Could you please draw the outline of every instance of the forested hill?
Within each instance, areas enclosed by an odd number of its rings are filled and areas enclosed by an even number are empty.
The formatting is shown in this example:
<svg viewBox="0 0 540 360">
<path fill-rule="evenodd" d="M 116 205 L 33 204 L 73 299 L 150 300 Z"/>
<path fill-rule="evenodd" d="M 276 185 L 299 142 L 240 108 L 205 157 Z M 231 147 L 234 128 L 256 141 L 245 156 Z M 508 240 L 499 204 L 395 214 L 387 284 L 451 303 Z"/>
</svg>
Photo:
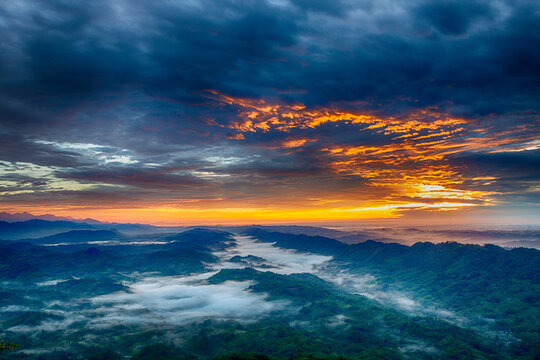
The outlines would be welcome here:
<svg viewBox="0 0 540 360">
<path fill-rule="evenodd" d="M 349 356 L 356 359 L 533 359 L 540 354 L 539 296 L 540 251 L 520 248 L 508 250 L 492 245 L 482 246 L 453 243 L 419 243 L 409 246 L 371 241 L 350 245 L 326 237 L 274 232 L 252 226 L 244 235 L 199 228 L 172 234 L 159 233 L 134 238 L 113 230 L 77 229 L 23 241 L 0 240 L 0 341 L 12 341 L 20 346 L 12 352 L 0 354 L 1 359 L 37 360 L 78 359 L 212 359 L 222 354 L 241 353 L 228 358 L 333 359 Z"/>
<path fill-rule="evenodd" d="M 506 327 L 510 329 L 513 335 L 520 339 L 517 343 L 521 349 L 531 349 L 530 354 L 540 354 L 540 282 L 540 250 L 521 248 L 506 249 L 493 245 L 482 246 L 449 242 L 437 244 L 425 242 L 407 246 L 394 243 L 385 243 L 370 241 L 352 245 L 346 245 L 335 240 L 318 236 L 297 235 L 266 231 L 259 228 L 253 228 L 246 231 L 248 235 L 253 236 L 262 241 L 275 242 L 277 246 L 301 251 L 305 251 L 334 256 L 334 262 L 346 263 L 350 271 L 357 274 L 371 274 L 385 286 L 412 294 L 428 303 L 440 304 L 466 317 L 481 317 L 492 320 L 502 328 Z"/>
</svg>

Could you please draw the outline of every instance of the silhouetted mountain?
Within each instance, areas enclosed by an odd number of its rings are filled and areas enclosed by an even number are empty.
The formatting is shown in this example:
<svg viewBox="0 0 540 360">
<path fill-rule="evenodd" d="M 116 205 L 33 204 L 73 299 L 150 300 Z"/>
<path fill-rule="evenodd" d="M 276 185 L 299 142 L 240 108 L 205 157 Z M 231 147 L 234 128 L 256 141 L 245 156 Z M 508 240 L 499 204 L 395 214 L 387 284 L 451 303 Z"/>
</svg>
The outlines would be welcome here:
<svg viewBox="0 0 540 360">
<path fill-rule="evenodd" d="M 290 233 L 288 234 L 315 236 L 321 236 L 336 239 L 347 235 L 347 233 L 342 231 L 321 227 L 311 226 L 287 225 L 279 226 L 261 225 L 257 225 L 252 227 L 260 228 L 266 231 L 271 232 Z"/>
<path fill-rule="evenodd" d="M 81 266 L 90 265 L 98 267 L 113 266 L 122 266 L 122 263 L 116 264 L 117 261 L 122 260 L 119 257 L 112 255 L 107 252 L 102 251 L 95 247 L 90 247 L 83 251 L 77 251 L 70 254 L 65 255 L 69 260 L 70 262 L 74 262 L 77 266 Z"/>
<path fill-rule="evenodd" d="M 107 278 L 84 278 L 80 279 L 72 279 L 61 282 L 54 286 L 54 290 L 57 292 L 64 292 L 68 294 L 77 294 L 77 296 L 97 296 L 127 289 L 127 287 Z"/>
<path fill-rule="evenodd" d="M 285 298 L 300 302 L 322 300 L 329 297 L 332 292 L 341 292 L 336 287 L 314 275 L 305 273 L 301 274 L 282 275 L 271 272 L 261 272 L 248 267 L 243 269 L 222 269 L 221 271 L 207 280 L 210 284 L 218 284 L 229 280 L 240 281 L 253 280 L 257 282 L 249 288 L 254 291 L 267 293 L 277 298 Z"/>
<path fill-rule="evenodd" d="M 210 253 L 216 250 L 222 250 L 230 246 L 232 241 L 231 234 L 220 231 L 214 231 L 202 228 L 197 228 L 166 237 L 164 240 L 172 242 L 163 246 L 164 250 L 153 252 L 136 257 L 133 257 L 129 260 L 131 265 L 136 267 L 140 271 L 154 271 L 169 275 L 180 274 L 188 274 L 205 270 L 205 264 L 216 262 L 217 258 Z"/>
<path fill-rule="evenodd" d="M 297 235 L 293 234 L 276 232 L 270 232 L 257 227 L 248 229 L 245 233 L 247 235 L 252 236 L 261 241 L 276 243 L 276 245 L 283 248 L 292 249 L 327 255 L 335 255 L 347 250 L 349 246 L 336 240 L 320 236 L 310 236 L 301 234 Z"/>
<path fill-rule="evenodd" d="M 69 221 L 50 221 L 35 219 L 19 222 L 10 222 L 0 221 L 0 239 L 11 240 L 17 240 L 21 239 L 45 237 L 63 232 L 74 230 L 87 229 L 94 229 L 94 226 L 89 224 Z"/>
<path fill-rule="evenodd" d="M 102 251 L 94 247 L 91 247 L 83 251 L 78 251 L 71 253 L 62 253 L 53 250 L 55 248 L 39 246 L 25 242 L 17 242 L 13 243 L 6 243 L 0 244 L 0 280 L 5 280 L 16 279 L 21 280 L 32 277 L 36 280 L 49 276 L 57 276 L 66 273 L 73 275 L 77 275 L 107 271 L 112 267 L 117 267 L 117 262 L 119 258 Z"/>
<path fill-rule="evenodd" d="M 197 251 L 184 247 L 178 247 L 176 248 L 171 248 L 164 251 L 155 252 L 135 259 L 134 264 L 139 271 L 156 271 L 166 275 L 187 274 L 205 271 L 205 263 L 214 263 L 218 259 L 207 252 Z"/>
<path fill-rule="evenodd" d="M 33 219 L 37 219 L 51 221 L 76 221 L 83 222 L 96 221 L 92 219 L 78 220 L 70 217 L 61 217 L 50 214 L 40 215 L 34 215 L 28 212 L 10 213 L 4 212 L 0 212 L 0 221 L 15 222 L 25 221 Z"/>
<path fill-rule="evenodd" d="M 73 230 L 61 233 L 45 237 L 29 240 L 34 243 L 45 244 L 72 243 L 79 243 L 99 241 L 117 240 L 121 238 L 120 234 L 115 231 L 105 230 Z"/>
<path fill-rule="evenodd" d="M 54 253 L 44 248 L 28 243 L 22 242 L 18 243 L 2 242 L 0 245 L 0 280 L 9 280 L 16 279 L 23 280 L 28 278 L 41 276 L 46 274 L 40 269 L 40 263 L 36 260 L 41 257 L 55 257 Z"/>
<path fill-rule="evenodd" d="M 232 234 L 227 232 L 210 230 L 203 228 L 197 228 L 190 230 L 166 237 L 165 240 L 174 242 L 174 247 L 179 247 L 197 249 L 204 251 L 224 249 L 231 245 L 232 241 Z"/>
<path fill-rule="evenodd" d="M 89 218 L 87 222 L 82 221 L 54 220 L 30 219 L 32 220 L 10 222 L 4 221 L 0 221 L 0 239 L 11 240 L 15 240 L 40 238 L 74 230 L 106 230 L 115 231 L 127 235 L 140 235 L 148 234 L 169 233 L 183 229 L 185 227 L 157 227 L 149 225 L 139 224 L 129 224 L 107 223 L 99 222 Z"/>
</svg>

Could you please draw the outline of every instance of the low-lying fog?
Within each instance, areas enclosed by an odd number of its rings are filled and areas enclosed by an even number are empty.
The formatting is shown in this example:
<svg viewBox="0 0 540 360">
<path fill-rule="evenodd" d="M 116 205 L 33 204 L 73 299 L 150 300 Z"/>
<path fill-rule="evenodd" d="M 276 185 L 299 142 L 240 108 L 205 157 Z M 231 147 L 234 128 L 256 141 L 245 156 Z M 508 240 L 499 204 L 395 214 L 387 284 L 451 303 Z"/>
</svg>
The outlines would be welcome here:
<svg viewBox="0 0 540 360">
<path fill-rule="evenodd" d="M 135 324 L 139 323 L 179 325 L 203 319 L 247 321 L 256 320 L 272 312 L 296 311 L 285 301 L 269 301 L 267 294 L 251 292 L 249 288 L 252 283 L 248 281 L 226 281 L 220 284 L 211 284 L 206 280 L 223 269 L 251 267 L 260 271 L 269 271 L 279 274 L 310 273 L 335 284 L 348 292 L 361 295 L 406 312 L 433 315 L 455 322 L 462 323 L 466 321 L 450 311 L 420 303 L 409 295 L 397 291 L 385 290 L 371 274 L 354 275 L 334 264 L 331 257 L 280 248 L 271 243 L 258 241 L 249 236 L 235 236 L 235 245 L 224 251 L 213 253 L 220 258 L 219 263 L 208 265 L 208 271 L 192 276 L 157 276 L 153 274 L 133 274 L 130 280 L 124 283 L 128 290 L 86 299 L 74 300 L 64 304 L 55 301 L 46 311 L 54 312 L 58 316 L 54 320 L 47 320 L 36 326 L 16 326 L 7 330 L 25 332 L 40 330 L 54 331 L 69 327 L 73 322 L 82 321 L 91 327 L 105 327 L 123 324 Z M 54 287 L 67 280 L 63 279 L 51 279 L 35 284 L 40 287 Z M 0 311 L 10 311 L 9 307 Z"/>
<path fill-rule="evenodd" d="M 92 321 L 93 325 L 104 326 L 125 323 L 137 323 L 141 322 L 156 323 L 169 323 L 179 325 L 195 320 L 206 318 L 211 318 L 215 320 L 250 320 L 275 310 L 284 310 L 289 303 L 281 301 L 267 301 L 266 296 L 248 291 L 251 282 L 228 281 L 215 285 L 206 283 L 205 280 L 217 272 L 210 272 L 194 276 L 154 277 L 146 277 L 130 285 L 128 291 L 109 294 L 91 299 L 92 303 L 98 306 L 96 313 L 102 315 Z"/>
</svg>

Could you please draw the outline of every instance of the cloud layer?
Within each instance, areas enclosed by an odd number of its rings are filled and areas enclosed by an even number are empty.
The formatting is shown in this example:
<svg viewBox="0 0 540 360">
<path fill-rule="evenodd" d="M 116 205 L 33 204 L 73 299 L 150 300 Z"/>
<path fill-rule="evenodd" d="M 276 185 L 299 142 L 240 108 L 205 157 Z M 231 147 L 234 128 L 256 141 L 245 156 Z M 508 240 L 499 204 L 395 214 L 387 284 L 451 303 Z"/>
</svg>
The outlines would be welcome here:
<svg viewBox="0 0 540 360">
<path fill-rule="evenodd" d="M 69 215 L 172 223 L 171 218 L 184 218 L 188 222 L 215 221 L 238 222 L 389 217 L 406 213 L 473 208 L 526 211 L 538 207 L 539 162 L 540 6 L 534 1 L 353 1 L 181 1 L 155 4 L 139 1 L 77 3 L 55 0 L 39 4 L 22 0 L 8 3 L 0 11 L 0 182 L 1 206 L 10 211 L 33 210 Z M 136 209 L 169 209 L 152 218 Z"/>
</svg>

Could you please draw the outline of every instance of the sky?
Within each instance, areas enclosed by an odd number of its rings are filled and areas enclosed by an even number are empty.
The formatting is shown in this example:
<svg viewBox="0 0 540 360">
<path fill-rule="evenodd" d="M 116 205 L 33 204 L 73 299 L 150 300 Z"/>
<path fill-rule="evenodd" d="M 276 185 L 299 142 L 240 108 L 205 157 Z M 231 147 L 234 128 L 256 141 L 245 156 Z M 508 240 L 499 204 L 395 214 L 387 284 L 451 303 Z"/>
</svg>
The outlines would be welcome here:
<svg viewBox="0 0 540 360">
<path fill-rule="evenodd" d="M 532 0 L 455 1 L 395 0 L 263 0 L 259 1 L 197 0 L 155 2 L 130 0 L 84 2 L 60 0 L 42 2 L 15 0 L 4 3 L 0 10 L 0 210 L 162 225 L 297 223 L 329 223 L 373 221 L 436 224 L 455 223 L 540 224 L 540 2 Z"/>
</svg>

